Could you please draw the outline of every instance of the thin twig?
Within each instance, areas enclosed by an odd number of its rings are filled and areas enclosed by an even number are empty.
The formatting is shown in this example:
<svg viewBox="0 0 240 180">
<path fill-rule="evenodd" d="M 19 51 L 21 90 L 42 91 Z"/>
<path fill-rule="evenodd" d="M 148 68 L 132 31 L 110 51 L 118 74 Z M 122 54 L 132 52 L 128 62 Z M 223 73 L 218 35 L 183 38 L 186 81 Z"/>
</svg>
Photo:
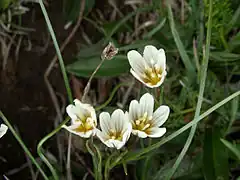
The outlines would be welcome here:
<svg viewBox="0 0 240 180">
<path fill-rule="evenodd" d="M 82 98 L 83 103 L 86 99 L 86 96 L 90 89 L 90 85 L 93 78 L 103 63 L 105 59 L 103 57 L 101 61 L 102 62 L 100 62 L 94 71 L 89 79 L 87 84 L 84 90 L 84 91 Z"/>
</svg>

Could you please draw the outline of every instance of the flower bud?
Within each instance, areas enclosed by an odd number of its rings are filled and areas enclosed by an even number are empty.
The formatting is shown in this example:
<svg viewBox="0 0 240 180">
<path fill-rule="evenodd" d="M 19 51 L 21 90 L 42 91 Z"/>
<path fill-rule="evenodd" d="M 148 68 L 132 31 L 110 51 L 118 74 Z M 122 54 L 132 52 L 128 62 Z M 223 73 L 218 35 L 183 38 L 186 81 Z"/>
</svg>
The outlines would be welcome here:
<svg viewBox="0 0 240 180">
<path fill-rule="evenodd" d="M 111 60 L 118 52 L 118 48 L 115 47 L 113 43 L 109 42 L 109 43 L 104 49 L 101 56 L 102 59 Z"/>
</svg>

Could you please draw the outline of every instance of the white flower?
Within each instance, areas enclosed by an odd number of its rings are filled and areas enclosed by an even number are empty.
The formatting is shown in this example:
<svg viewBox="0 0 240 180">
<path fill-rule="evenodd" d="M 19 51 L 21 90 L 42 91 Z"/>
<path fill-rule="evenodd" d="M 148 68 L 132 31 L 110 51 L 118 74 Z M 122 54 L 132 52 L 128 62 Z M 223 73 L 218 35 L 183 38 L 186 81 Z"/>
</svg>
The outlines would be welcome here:
<svg viewBox="0 0 240 180">
<path fill-rule="evenodd" d="M 144 49 L 143 56 L 136 51 L 134 50 L 129 51 L 127 55 L 129 62 L 131 66 L 130 72 L 131 72 L 133 76 L 148 87 L 152 88 L 157 87 L 159 87 L 163 82 L 167 73 L 166 70 L 166 59 L 165 52 L 163 49 L 159 49 L 159 50 L 155 47 L 151 45 L 147 45 Z"/>
<path fill-rule="evenodd" d="M 96 114 L 94 109 L 91 105 L 82 103 L 77 99 L 75 99 L 74 102 L 75 105 L 68 105 L 66 109 L 67 112 L 71 119 L 71 125 L 69 126 L 65 126 L 64 124 L 63 128 L 67 129 L 70 132 L 85 138 L 89 138 L 90 136 L 95 134 L 95 131 L 97 123 Z"/>
<path fill-rule="evenodd" d="M 5 124 L 1 124 L 0 127 L 0 138 L 7 132 L 8 128 Z"/>
<path fill-rule="evenodd" d="M 132 124 L 132 133 L 135 135 L 139 136 L 140 138 L 153 137 L 159 137 L 163 136 L 166 132 L 166 128 L 160 128 L 160 126 L 164 124 L 167 119 L 169 115 L 170 110 L 168 106 L 163 105 L 158 108 L 155 112 L 153 112 L 154 108 L 154 100 L 153 96 L 148 93 L 145 93 L 141 98 L 139 102 L 135 100 L 131 101 L 129 109 L 129 118 Z"/>
<path fill-rule="evenodd" d="M 118 109 L 114 111 L 110 117 L 110 114 L 106 112 L 102 112 L 100 115 L 100 126 L 102 131 L 101 131 L 97 129 L 97 133 L 96 134 L 99 139 L 107 146 L 111 148 L 115 148 L 119 149 L 123 147 L 131 135 L 132 127 L 131 123 L 129 121 L 127 111 L 124 115 L 124 113 L 122 110 Z"/>
</svg>

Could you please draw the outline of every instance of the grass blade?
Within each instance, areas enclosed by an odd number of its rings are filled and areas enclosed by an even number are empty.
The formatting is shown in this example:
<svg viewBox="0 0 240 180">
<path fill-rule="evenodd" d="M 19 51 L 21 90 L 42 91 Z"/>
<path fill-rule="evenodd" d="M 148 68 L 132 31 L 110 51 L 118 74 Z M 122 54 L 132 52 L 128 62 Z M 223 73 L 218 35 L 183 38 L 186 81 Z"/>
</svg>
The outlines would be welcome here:
<svg viewBox="0 0 240 180">
<path fill-rule="evenodd" d="M 156 33 L 165 25 L 166 19 L 165 17 L 158 25 L 149 32 L 143 36 L 143 39 L 150 38 Z"/>
<path fill-rule="evenodd" d="M 194 119 L 199 117 L 202 104 L 203 100 L 203 96 L 204 92 L 206 79 L 207 75 L 208 64 L 210 51 L 211 32 L 212 24 L 212 0 L 210 0 L 209 15 L 208 24 L 207 28 L 206 53 L 204 53 L 202 65 L 201 70 L 201 74 L 200 87 L 198 100 L 196 109 Z M 189 134 L 189 136 L 183 148 L 174 165 L 172 169 L 170 170 L 169 175 L 166 179 L 171 179 L 171 178 L 180 164 L 188 149 L 191 143 L 196 131 L 197 125 L 197 123 L 193 125 Z"/>
<path fill-rule="evenodd" d="M 48 180 L 49 179 L 41 167 L 35 159 L 31 153 L 22 140 L 18 135 L 10 123 L 7 119 L 2 112 L 1 110 L 0 112 L 0 116 L 3 120 L 4 122 L 8 127 L 10 131 L 11 131 L 15 138 L 18 142 L 26 154 L 32 162 L 37 168 L 44 178 L 46 180 Z"/>
<path fill-rule="evenodd" d="M 168 3 L 168 17 L 172 34 L 177 47 L 179 51 L 180 55 L 185 67 L 186 68 L 188 73 L 189 73 L 189 77 L 195 77 L 193 76 L 195 73 L 195 69 L 191 61 L 190 60 L 189 56 L 187 54 L 183 44 L 177 31 L 175 25 L 173 17 L 172 8 L 171 10 L 171 5 L 172 4 Z"/>
<path fill-rule="evenodd" d="M 53 29 L 49 18 L 48 15 L 48 14 L 42 1 L 43 0 L 39 0 L 39 3 L 43 14 L 47 25 L 48 29 L 53 41 L 59 61 L 60 66 L 64 81 L 68 96 L 68 97 L 70 104 L 73 100 L 71 91 L 67 75 L 64 63 L 59 46 Z"/>
<path fill-rule="evenodd" d="M 213 126 L 208 125 L 208 127 L 206 127 L 204 138 L 203 153 L 203 172 L 205 180 L 221 179 L 228 180 L 229 178 L 229 174 L 228 153 L 225 151 L 227 150 L 221 142 L 220 139 L 221 135 L 222 137 L 220 129 Z"/>
<path fill-rule="evenodd" d="M 63 121 L 58 127 L 48 134 L 42 139 L 41 140 L 38 144 L 37 149 L 37 151 L 41 159 L 43 160 L 50 170 L 54 178 L 55 179 L 59 179 L 57 174 L 55 170 L 51 164 L 48 160 L 44 155 L 42 146 L 43 146 L 44 143 L 59 131 L 60 131 L 63 125 L 67 123 L 70 119 L 69 117 L 67 118 L 65 118 L 67 119 Z"/>
<path fill-rule="evenodd" d="M 229 150 L 235 154 L 239 161 L 240 161 L 240 150 L 236 148 L 233 144 L 223 139 L 221 139 L 221 141 Z"/>
</svg>

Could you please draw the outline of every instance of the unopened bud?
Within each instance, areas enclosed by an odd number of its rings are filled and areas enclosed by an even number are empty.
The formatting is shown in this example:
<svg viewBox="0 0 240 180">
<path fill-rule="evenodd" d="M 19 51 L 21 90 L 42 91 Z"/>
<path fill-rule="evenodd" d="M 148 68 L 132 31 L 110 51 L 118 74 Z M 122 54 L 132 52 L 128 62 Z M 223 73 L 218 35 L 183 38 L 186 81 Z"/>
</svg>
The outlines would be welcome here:
<svg viewBox="0 0 240 180">
<path fill-rule="evenodd" d="M 117 48 L 112 44 L 114 43 L 109 42 L 109 43 L 104 49 L 101 56 L 103 60 L 104 59 L 111 60 L 118 52 L 118 48 Z"/>
</svg>

